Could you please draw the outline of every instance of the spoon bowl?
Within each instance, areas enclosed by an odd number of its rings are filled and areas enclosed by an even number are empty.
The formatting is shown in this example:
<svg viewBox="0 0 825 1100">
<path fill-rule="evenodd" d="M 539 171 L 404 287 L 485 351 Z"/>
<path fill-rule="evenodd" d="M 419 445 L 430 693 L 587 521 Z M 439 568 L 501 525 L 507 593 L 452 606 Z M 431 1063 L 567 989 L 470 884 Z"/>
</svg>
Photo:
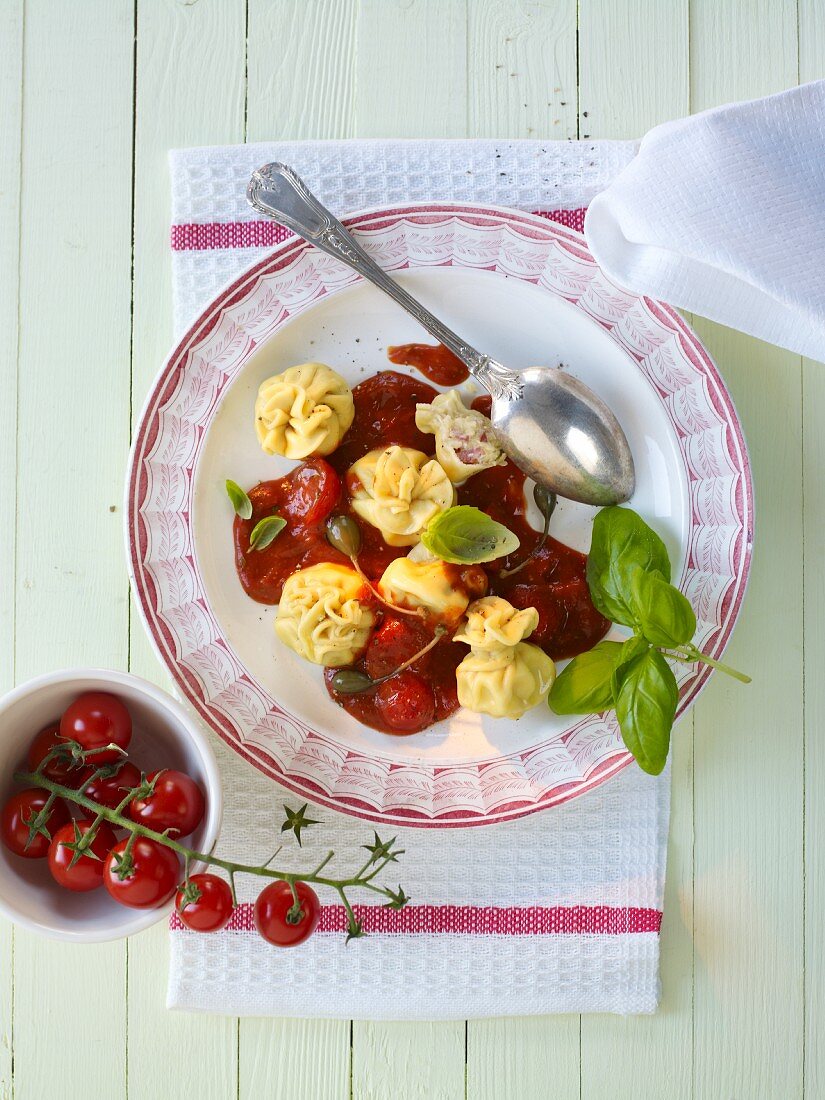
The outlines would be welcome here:
<svg viewBox="0 0 825 1100">
<path fill-rule="evenodd" d="M 602 506 L 628 501 L 636 486 L 632 455 L 624 432 L 612 412 L 588 387 L 559 370 L 534 366 L 517 372 L 481 353 L 459 337 L 378 266 L 342 224 L 319 202 L 298 175 L 287 165 L 272 162 L 254 172 L 247 189 L 247 200 L 255 210 L 277 221 L 329 255 L 335 257 L 388 295 L 464 363 L 470 373 L 493 396 L 492 422 L 503 449 L 521 469 L 549 491 L 582 503 Z"/>
</svg>

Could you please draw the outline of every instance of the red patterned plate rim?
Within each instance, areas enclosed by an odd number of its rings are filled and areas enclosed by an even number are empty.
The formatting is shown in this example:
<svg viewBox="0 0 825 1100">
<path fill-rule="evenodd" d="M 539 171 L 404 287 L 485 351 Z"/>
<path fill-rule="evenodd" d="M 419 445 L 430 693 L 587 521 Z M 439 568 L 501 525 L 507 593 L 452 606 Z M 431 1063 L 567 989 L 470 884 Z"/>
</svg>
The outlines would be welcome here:
<svg viewBox="0 0 825 1100">
<path fill-rule="evenodd" d="M 381 809 L 357 796 L 333 793 L 321 783 L 283 767 L 265 748 L 244 742 L 241 730 L 205 697 L 204 682 L 177 656 L 174 636 L 158 611 L 158 588 L 145 560 L 147 533 L 141 517 L 141 504 L 148 485 L 144 466 L 159 432 L 158 418 L 164 402 L 172 399 L 176 378 L 184 375 L 191 351 L 203 344 L 229 310 L 253 293 L 260 279 L 288 268 L 312 246 L 291 237 L 231 281 L 198 316 L 171 352 L 147 395 L 134 437 L 126 482 L 125 533 L 130 577 L 138 608 L 152 644 L 189 706 L 245 760 L 289 789 L 333 809 L 372 821 L 426 827 L 461 827 L 512 820 L 567 801 L 603 783 L 633 761 L 619 741 L 577 781 L 557 784 L 534 799 L 516 799 L 487 811 L 454 808 L 427 813 L 408 807 Z M 747 449 L 734 404 L 711 357 L 680 315 L 667 305 L 630 294 L 613 285 L 596 266 L 580 233 L 539 216 L 493 206 L 456 203 L 407 203 L 360 212 L 343 219 L 350 228 L 377 231 L 402 221 L 421 227 L 442 225 L 446 218 L 461 226 L 508 229 L 526 239 L 558 245 L 579 262 L 591 265 L 603 284 L 645 310 L 647 317 L 676 338 L 678 349 L 696 374 L 708 382 L 710 398 L 722 424 L 731 431 L 738 490 L 740 528 L 736 542 L 733 582 L 725 597 L 724 620 L 705 648 L 716 658 L 723 652 L 737 618 L 748 580 L 752 550 L 753 492 Z M 492 764 L 523 762 L 542 746 L 469 765 L 424 766 L 437 776 L 459 771 L 480 773 Z M 677 717 L 681 716 L 707 683 L 711 672 L 705 665 L 683 680 Z M 600 318 L 585 308 L 626 351 L 629 346 Z M 591 720 L 583 719 L 561 737 L 564 742 Z M 352 754 L 366 765 L 371 761 L 363 754 Z M 391 763 L 388 774 L 407 765 Z M 324 740 L 323 735 L 307 728 L 308 735 Z M 216 643 L 230 651 L 226 641 L 217 636 Z M 242 669 L 238 682 L 252 680 Z M 287 313 L 275 326 L 296 315 Z M 321 297 L 335 291 L 324 288 Z"/>
</svg>

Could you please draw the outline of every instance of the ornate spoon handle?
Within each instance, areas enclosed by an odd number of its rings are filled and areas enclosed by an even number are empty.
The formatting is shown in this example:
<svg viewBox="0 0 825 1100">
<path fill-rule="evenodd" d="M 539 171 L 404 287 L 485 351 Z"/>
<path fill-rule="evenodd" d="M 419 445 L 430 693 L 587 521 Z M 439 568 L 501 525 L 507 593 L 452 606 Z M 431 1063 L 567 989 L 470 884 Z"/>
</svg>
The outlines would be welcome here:
<svg viewBox="0 0 825 1100">
<path fill-rule="evenodd" d="M 513 400 L 521 397 L 521 387 L 517 374 L 469 345 L 431 313 L 376 264 L 345 228 L 319 201 L 290 167 L 280 163 L 269 163 L 254 172 L 247 189 L 247 199 L 253 208 L 283 225 L 328 254 L 341 261 L 383 291 L 412 316 L 438 341 L 444 345 L 464 363 L 472 375 L 497 399 Z"/>
</svg>

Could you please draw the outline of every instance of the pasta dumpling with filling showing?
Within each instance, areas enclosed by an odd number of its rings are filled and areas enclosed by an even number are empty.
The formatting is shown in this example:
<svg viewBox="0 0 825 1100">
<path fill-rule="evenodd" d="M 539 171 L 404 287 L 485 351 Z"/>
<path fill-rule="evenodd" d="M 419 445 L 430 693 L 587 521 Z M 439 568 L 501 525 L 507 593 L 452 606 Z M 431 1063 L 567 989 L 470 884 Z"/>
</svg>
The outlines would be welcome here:
<svg viewBox="0 0 825 1100">
<path fill-rule="evenodd" d="M 268 378 L 260 386 L 255 406 L 255 427 L 260 444 L 266 453 L 297 460 L 313 455 L 324 456 L 335 450 L 354 420 L 354 403 L 352 393 L 345 380 L 329 367 L 320 363 L 305 363 Z"/>
<path fill-rule="evenodd" d="M 472 596 L 486 591 L 488 582 L 483 569 L 476 567 L 461 569 L 438 560 L 418 561 L 402 557 L 394 560 L 385 569 L 378 586 L 382 595 L 393 604 L 411 609 L 423 608 L 429 618 L 451 627 L 455 625 L 464 613 Z"/>
<path fill-rule="evenodd" d="M 457 391 L 451 390 L 437 395 L 431 403 L 416 404 L 416 426 L 421 431 L 435 436 L 436 457 L 453 483 L 460 484 L 479 471 L 506 463 L 506 457 L 499 446 L 491 421 L 480 412 L 466 407 Z"/>
<path fill-rule="evenodd" d="M 284 584 L 275 624 L 276 634 L 282 642 L 308 661 L 329 667 L 350 665 L 365 650 L 375 619 L 372 609 L 360 598 L 364 592 L 364 581 L 353 568 L 333 563 L 320 563 L 292 573 Z"/>
<path fill-rule="evenodd" d="M 546 697 L 556 677 L 555 663 L 542 649 L 521 639 L 529 636 L 538 624 L 538 613 L 535 608 L 517 609 L 501 597 L 491 596 L 474 601 L 468 608 L 466 619 L 453 638 L 471 646 L 471 651 L 456 668 L 458 702 L 469 710 L 499 718 L 519 718 Z"/>
<path fill-rule="evenodd" d="M 350 466 L 347 478 L 353 511 L 379 530 L 385 542 L 391 546 L 411 546 L 419 542 L 422 531 L 433 518 L 453 505 L 455 498 L 453 485 L 440 463 L 416 449 L 394 445 L 382 450 L 373 450 Z"/>
</svg>

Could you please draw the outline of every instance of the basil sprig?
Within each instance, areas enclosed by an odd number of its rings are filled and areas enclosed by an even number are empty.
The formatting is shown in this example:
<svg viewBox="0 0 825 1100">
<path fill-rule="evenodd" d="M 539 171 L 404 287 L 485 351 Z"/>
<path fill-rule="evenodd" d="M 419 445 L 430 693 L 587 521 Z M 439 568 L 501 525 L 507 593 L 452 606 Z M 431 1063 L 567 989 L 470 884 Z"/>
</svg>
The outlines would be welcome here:
<svg viewBox="0 0 825 1100">
<path fill-rule="evenodd" d="M 445 562 L 459 564 L 473 564 L 491 561 L 513 553 L 520 545 L 518 537 L 478 508 L 466 505 L 459 505 L 447 509 L 434 517 L 422 533 L 421 540 L 428 551 Z"/>
<path fill-rule="evenodd" d="M 234 481 L 227 479 L 225 483 L 226 491 L 235 512 L 239 517 L 245 520 L 250 519 L 253 513 L 253 507 L 250 499 L 244 490 Z"/>
<path fill-rule="evenodd" d="M 625 643 L 602 641 L 589 651 L 574 658 L 557 677 L 549 695 L 549 705 L 558 714 L 587 714 L 615 708 L 624 742 L 643 770 L 658 775 L 665 765 L 678 698 L 678 683 L 664 655 L 683 661 L 700 661 L 718 668 L 746 683 L 750 678 L 702 654 L 692 642 L 697 620 L 688 599 L 670 583 L 671 567 L 665 544 L 641 517 L 630 508 L 610 507 L 601 510 L 594 519 L 592 541 L 587 566 L 587 580 L 593 605 L 607 618 L 634 631 Z"/>
<path fill-rule="evenodd" d="M 278 515 L 271 515 L 260 519 L 251 532 L 249 544 L 250 550 L 260 551 L 268 547 L 286 526 L 286 520 Z"/>
</svg>

